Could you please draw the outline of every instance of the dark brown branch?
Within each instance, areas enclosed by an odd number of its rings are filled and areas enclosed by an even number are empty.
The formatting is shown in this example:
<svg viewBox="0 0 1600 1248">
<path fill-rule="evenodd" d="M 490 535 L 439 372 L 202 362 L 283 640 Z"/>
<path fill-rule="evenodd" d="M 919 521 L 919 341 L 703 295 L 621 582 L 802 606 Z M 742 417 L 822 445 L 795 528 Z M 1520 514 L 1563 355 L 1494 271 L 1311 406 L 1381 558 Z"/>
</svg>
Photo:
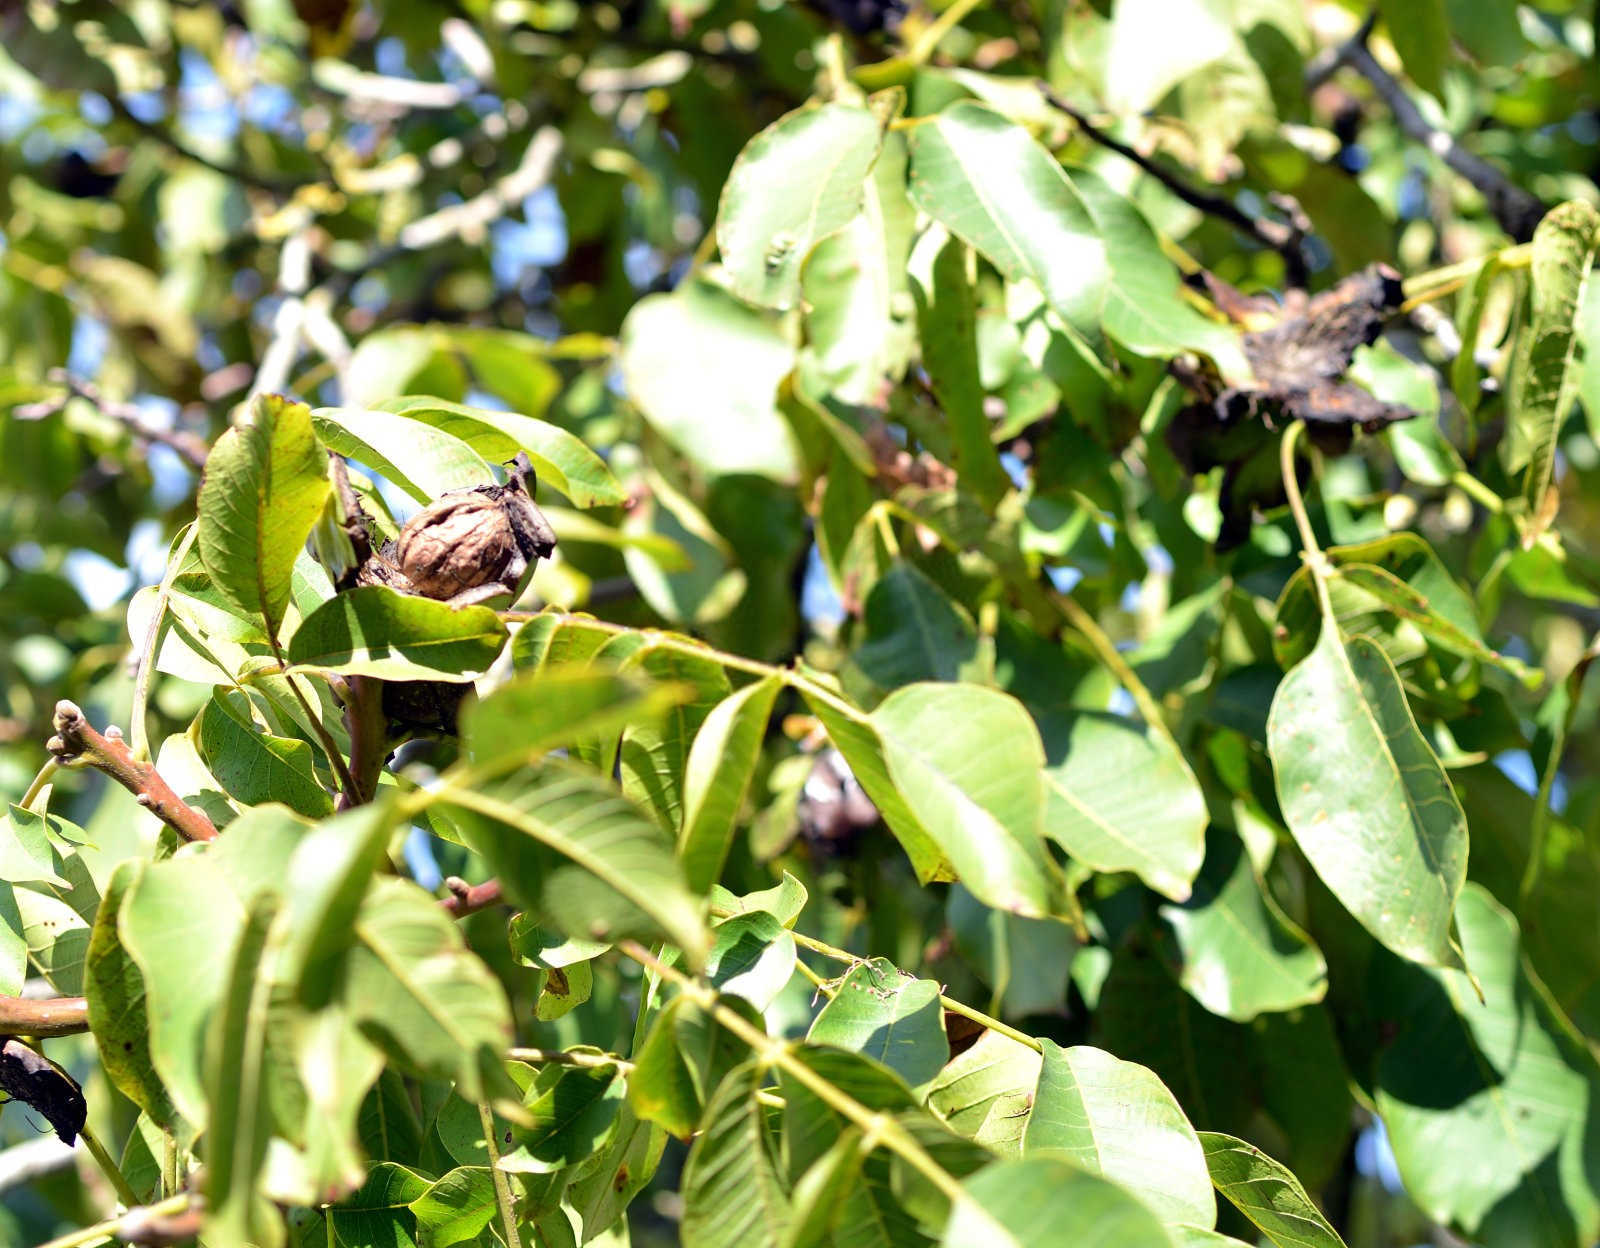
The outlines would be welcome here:
<svg viewBox="0 0 1600 1248">
<path fill-rule="evenodd" d="M 0 996 L 0 1036 L 52 1037 L 83 1033 L 89 1030 L 86 999 L 82 997 L 64 997 L 35 1000 L 21 997 Z"/>
<path fill-rule="evenodd" d="M 204 468 L 208 452 L 207 444 L 199 436 L 180 430 L 168 431 L 150 424 L 136 405 L 106 398 L 92 383 L 75 377 L 60 368 L 50 371 L 49 380 L 66 388 L 59 397 L 17 407 L 14 414 L 21 419 L 41 419 L 61 410 L 72 396 L 81 397 L 107 416 L 120 422 L 140 441 L 165 445 L 197 471 Z"/>
<path fill-rule="evenodd" d="M 293 192 L 305 183 L 305 179 L 267 174 L 247 167 L 214 159 L 185 145 L 159 123 L 147 121 L 134 114 L 120 98 L 113 95 L 110 99 L 112 111 L 118 119 L 176 155 L 248 186 L 280 194 Z"/>
<path fill-rule="evenodd" d="M 491 879 L 479 885 L 469 885 L 458 877 L 448 877 L 444 883 L 451 895 L 440 902 L 442 908 L 454 918 L 460 918 L 500 903 L 503 899 L 502 887 L 497 879 Z"/>
<path fill-rule="evenodd" d="M 1091 140 L 1130 161 L 1158 181 L 1179 199 L 1207 215 L 1213 216 L 1282 256 L 1285 266 L 1285 279 L 1288 287 L 1304 289 L 1308 275 L 1302 246 L 1304 235 L 1297 206 L 1289 224 L 1254 217 L 1246 213 L 1228 198 L 1197 189 L 1133 148 L 1106 133 L 1041 80 L 1036 84 L 1046 102 L 1070 118 Z"/>
<path fill-rule="evenodd" d="M 64 766 L 91 766 L 101 771 L 135 795 L 138 804 L 147 808 L 187 841 L 207 841 L 217 838 L 217 829 L 206 813 L 182 801 L 150 763 L 137 761 L 118 729 L 109 728 L 104 735 L 93 728 L 76 704 L 64 700 L 57 703 L 54 720 L 55 733 L 45 746 Z"/>
<path fill-rule="evenodd" d="M 1528 241 L 1547 210 L 1542 201 L 1510 180 L 1499 168 L 1459 144 L 1452 135 L 1431 125 L 1401 84 L 1374 58 L 1366 43 L 1373 22 L 1369 19 L 1354 36 L 1335 51 L 1330 62 L 1316 61 L 1308 72 L 1308 83 L 1319 82 L 1341 66 L 1347 66 L 1363 77 L 1390 109 L 1401 131 L 1437 156 L 1484 195 L 1490 210 L 1505 232 L 1519 242 Z"/>
</svg>

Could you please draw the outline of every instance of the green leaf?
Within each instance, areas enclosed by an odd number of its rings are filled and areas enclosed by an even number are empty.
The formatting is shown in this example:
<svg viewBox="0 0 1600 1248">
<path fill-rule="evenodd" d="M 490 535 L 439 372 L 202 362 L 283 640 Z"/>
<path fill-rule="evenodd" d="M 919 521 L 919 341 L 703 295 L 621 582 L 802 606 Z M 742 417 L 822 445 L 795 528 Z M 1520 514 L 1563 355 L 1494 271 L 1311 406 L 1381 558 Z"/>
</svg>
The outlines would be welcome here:
<svg viewBox="0 0 1600 1248">
<path fill-rule="evenodd" d="M 472 786 L 447 780 L 432 792 L 464 830 L 470 844 L 483 855 L 514 897 L 550 918 L 567 935 L 607 941 L 624 935 L 665 936 L 700 963 L 708 946 L 701 906 L 686 886 L 669 840 L 652 819 L 599 775 L 571 762 L 548 760 Z"/>
<path fill-rule="evenodd" d="M 247 806 L 277 801 L 306 816 L 314 818 L 332 813 L 333 799 L 318 781 L 314 768 L 312 747 L 306 741 L 278 736 L 259 730 L 252 716 L 248 699 L 238 691 L 214 689 L 196 724 L 199 750 L 209 770 L 230 796 Z"/>
<path fill-rule="evenodd" d="M 367 1160 L 362 1150 L 361 1118 L 367 1095 L 386 1066 L 383 1054 L 360 1032 L 349 1010 L 336 1005 L 299 1019 L 282 1010 L 281 995 L 274 994 L 275 1017 L 269 1023 L 274 1048 L 284 1041 L 284 1017 L 293 1019 L 294 1072 L 304 1093 L 303 1123 L 299 1127 L 303 1149 L 304 1191 L 329 1195 L 360 1187 Z M 281 1086 L 289 1082 L 280 1064 L 268 1073 Z M 286 1124 L 286 1135 L 294 1130 L 293 1124 Z"/>
<path fill-rule="evenodd" d="M 856 664 L 876 685 L 890 690 L 922 680 L 958 681 L 975 666 L 978 653 L 977 631 L 969 615 L 916 566 L 897 559 L 873 586 L 864 608 L 864 640 L 853 656 Z"/>
<path fill-rule="evenodd" d="M 1160 1248 L 1173 1242 L 1153 1213 L 1133 1195 L 1119 1185 L 1063 1161 L 1046 1158 L 994 1162 L 963 1183 L 965 1198 L 956 1203 L 941 1242 L 947 1248 L 968 1248 L 980 1244 L 987 1248 L 1122 1248 L 1127 1245 Z"/>
<path fill-rule="evenodd" d="M 199 1129 L 207 1124 L 209 1099 L 204 1089 L 201 1062 L 206 1029 L 224 993 L 231 955 L 246 914 L 256 895 L 280 889 L 294 849 L 305 832 L 305 825 L 284 808 L 265 805 L 242 813 L 219 839 L 166 861 L 150 863 L 130 885 L 118 916 L 118 930 L 123 945 L 143 973 L 150 1024 L 151 1060 L 181 1114 Z M 182 958 L 172 957 L 174 947 L 184 949 Z"/>
<path fill-rule="evenodd" d="M 1461 966 L 1449 929 L 1455 902 L 1465 878 L 1467 846 L 1466 821 L 1446 775 L 1413 718 L 1394 667 L 1374 642 L 1360 636 L 1342 642 L 1335 627 L 1325 624 L 1315 650 L 1285 677 L 1274 698 L 1268 725 L 1268 745 L 1285 822 L 1313 867 L 1343 905 L 1382 943 L 1403 957 L 1433 965 Z"/>
<path fill-rule="evenodd" d="M 1454 60 L 1445 0 L 1379 0 L 1378 9 L 1390 37 L 1408 74 L 1416 84 L 1440 100 L 1444 100 L 1443 73 Z"/>
<path fill-rule="evenodd" d="M 619 1223 L 635 1197 L 651 1183 L 665 1148 L 667 1136 L 658 1126 L 637 1120 L 630 1107 L 624 1106 L 609 1144 L 598 1160 L 573 1182 L 567 1193 L 566 1202 L 581 1218 L 584 1241 L 590 1240 Z"/>
<path fill-rule="evenodd" d="M 527 415 L 468 406 L 431 397 L 417 396 L 387 400 L 382 406 L 383 411 L 392 412 L 459 439 L 488 462 L 507 463 L 520 451 L 527 453 L 539 483 L 554 487 L 580 509 L 625 503 L 626 494 L 604 461 L 580 439 L 561 427 Z M 487 483 L 487 475 L 477 483 Z"/>
<path fill-rule="evenodd" d="M 1374 969 L 1374 1004 L 1398 1031 L 1378 1061 L 1376 1096 L 1408 1192 L 1427 1216 L 1457 1224 L 1473 1238 L 1489 1243 L 1586 1244 L 1600 1234 L 1600 1194 L 1594 1177 L 1600 1164 L 1596 1111 L 1600 1074 L 1592 1051 L 1576 1037 L 1524 960 L 1517 922 L 1474 883 L 1463 892 L 1458 912 L 1463 945 L 1482 990 L 1482 1003 L 1460 972 L 1414 968 L 1387 959 Z"/>
<path fill-rule="evenodd" d="M 206 1093 L 210 1108 L 209 1127 L 205 1136 L 206 1188 L 210 1206 L 205 1224 L 208 1239 L 272 1248 L 284 1242 L 283 1219 L 258 1187 L 274 1125 L 266 1085 L 269 1075 L 266 1050 L 270 1026 L 268 1016 L 272 982 L 262 963 L 269 954 L 269 933 L 278 909 L 278 899 L 263 893 L 253 900 L 230 960 L 206 1043 Z"/>
<path fill-rule="evenodd" d="M 759 758 L 771 710 L 784 681 L 775 673 L 723 700 L 706 715 L 694 737 L 685 767 L 682 827 L 678 839 L 678 853 L 689 887 L 696 892 L 707 890 L 720 877 L 735 831 L 736 821 L 747 798 Z"/>
<path fill-rule="evenodd" d="M 960 955 L 992 990 L 987 1010 L 1007 1019 L 1059 1012 L 1067 1001 L 1069 980 L 1078 945 L 1072 927 L 1058 919 L 1031 919 L 988 908 L 959 883 L 950 889 L 946 901 L 946 918 Z"/>
<path fill-rule="evenodd" d="M 1103 293 L 1100 312 L 1103 329 L 1125 347 L 1141 355 L 1164 358 L 1184 349 L 1204 352 L 1212 357 L 1226 377 L 1243 377 L 1249 374 L 1238 331 L 1206 318 L 1184 300 L 1179 273 L 1163 251 L 1155 233 L 1137 207 L 1089 169 L 1074 168 L 1071 180 L 1104 244 L 1112 276 Z"/>
<path fill-rule="evenodd" d="M 1498 256 L 1492 255 L 1485 260 L 1472 280 L 1458 297 L 1454 323 L 1463 345 L 1451 364 L 1449 372 L 1452 390 L 1463 411 L 1470 419 L 1475 418 L 1481 403 L 1481 372 L 1478 361 L 1484 316 L 1489 300 L 1488 296 L 1503 268 Z"/>
<path fill-rule="evenodd" d="M 809 895 L 804 885 L 786 869 L 779 884 L 769 889 L 759 890 L 738 897 L 719 885 L 712 887 L 710 897 L 715 913 L 729 916 L 762 910 L 775 916 L 784 927 L 792 927 L 807 903 Z"/>
<path fill-rule="evenodd" d="M 777 387 L 793 368 L 795 348 L 778 321 L 744 306 L 718 288 L 702 280 L 690 280 L 671 294 L 649 295 L 634 304 L 622 327 L 620 361 L 628 394 L 658 431 L 705 471 L 715 474 L 749 472 L 788 482 L 796 476 L 799 459 L 792 432 L 776 406 Z"/>
<path fill-rule="evenodd" d="M 762 1080 L 761 1066 L 751 1063 L 736 1068 L 722 1082 L 706 1110 L 702 1128 L 688 1154 L 682 1181 L 684 1208 L 681 1230 L 683 1248 L 780 1248 L 792 1213 L 779 1181 L 763 1108 L 757 1096 Z"/>
<path fill-rule="evenodd" d="M 497 1206 L 492 1173 L 488 1167 L 457 1167 L 446 1174 L 410 1203 L 409 1208 L 416 1218 L 418 1230 L 436 1248 L 445 1248 L 458 1243 L 474 1241 L 496 1216 Z"/>
<path fill-rule="evenodd" d="M 834 994 L 814 1020 L 807 1034 L 808 1043 L 834 1046 L 863 1054 L 891 1068 L 913 1086 L 927 1083 L 937 1075 L 950 1057 L 938 984 L 906 974 L 881 957 L 855 964 L 839 984 Z"/>
<path fill-rule="evenodd" d="M 653 722 L 693 692 L 690 687 L 654 684 L 636 675 L 569 666 L 547 667 L 517 676 L 480 700 L 469 702 L 461 712 L 461 740 L 474 767 L 490 769 L 514 759 L 528 759 L 559 747 L 570 746 L 598 735 L 618 732 L 627 724 Z"/>
<path fill-rule="evenodd" d="M 383 586 L 363 586 L 339 594 L 304 619 L 289 643 L 288 658 L 295 669 L 375 676 L 387 680 L 429 679 L 464 683 L 483 675 L 504 645 L 508 632 L 493 609 L 483 606 L 455 607 L 430 599 L 403 594 Z"/>
<path fill-rule="evenodd" d="M 366 1036 L 393 1059 L 423 1073 L 456 1080 L 464 1097 L 483 1099 L 486 1072 L 499 1069 L 500 1055 L 511 1040 L 511 1015 L 503 987 L 486 965 L 467 948 L 460 930 L 433 898 L 409 881 L 378 877 L 360 904 L 340 986 L 342 1000 Z"/>
<path fill-rule="evenodd" d="M 1425 539 L 1414 533 L 1397 533 L 1368 542 L 1332 547 L 1325 552 L 1337 570 L 1329 588 L 1342 634 L 1372 634 L 1378 641 L 1379 630 L 1395 622 L 1413 625 L 1429 641 L 1456 655 L 1496 665 L 1534 686 L 1543 678 L 1520 661 L 1487 646 L 1479 628 L 1476 605 Z M 1302 567 L 1291 577 L 1279 599 L 1273 640 L 1274 652 L 1281 666 L 1290 667 L 1309 654 L 1320 622 L 1320 610 L 1310 573 Z"/>
<path fill-rule="evenodd" d="M 917 125 L 910 133 L 912 201 L 989 259 L 1008 280 L 1037 282 L 1054 312 L 1081 334 L 1096 335 L 1102 328 L 1137 353 L 1167 355 L 1187 348 L 1212 354 L 1226 376 L 1249 376 L 1237 333 L 1206 320 L 1181 300 L 1178 277 L 1139 212 L 1091 174 L 1075 172 L 1071 180 L 1050 154 L 1021 127 L 981 104 L 964 100 Z"/>
<path fill-rule="evenodd" d="M 123 945 L 118 930 L 118 914 L 144 868 L 139 861 L 121 863 L 110 878 L 91 931 L 84 971 L 84 984 L 89 1024 L 103 1065 L 113 1084 L 160 1126 L 171 1129 L 176 1119 L 172 1100 L 152 1061 L 146 990 L 143 973 Z"/>
<path fill-rule="evenodd" d="M 1215 1131 L 1198 1133 L 1214 1186 L 1279 1248 L 1344 1248 L 1344 1243 L 1291 1172 L 1250 1143 Z"/>
<path fill-rule="evenodd" d="M 969 278 L 971 251 L 960 239 L 951 238 L 940 247 L 925 277 L 914 285 L 921 356 L 928 378 L 948 423 L 952 454 L 964 488 L 990 505 L 1005 495 L 1010 485 L 990 437 L 990 422 L 984 410 L 985 395 L 979 369 L 975 283 Z"/>
<path fill-rule="evenodd" d="M 589 1158 L 602 1147 L 617 1118 L 625 1092 L 623 1078 L 616 1067 L 552 1067 L 541 1073 L 524 1102 L 529 1121 L 515 1129 L 514 1147 L 505 1151 L 500 1167 L 509 1173 L 549 1174 Z"/>
<path fill-rule="evenodd" d="M 818 242 L 844 228 L 862 208 L 866 180 L 879 151 L 884 123 L 872 110 L 842 101 L 796 109 L 760 132 L 745 145 L 724 183 L 716 224 L 718 249 L 730 274 L 732 292 L 755 304 L 781 310 L 793 306 L 799 298 L 802 268 Z"/>
<path fill-rule="evenodd" d="M 214 585 L 233 606 L 248 614 L 264 617 L 269 633 L 275 634 L 288 608 L 293 567 L 330 494 L 327 458 L 313 430 L 309 408 L 274 396 L 258 398 L 248 425 L 226 431 L 210 450 L 198 497 L 200 558 Z"/>
<path fill-rule="evenodd" d="M 848 702 L 813 689 L 801 687 L 807 703 L 865 791 L 908 856 L 921 883 L 955 879 L 955 870 L 948 857 L 902 796 L 888 770 L 884 743 L 872 719 Z"/>
<path fill-rule="evenodd" d="M 286 877 L 287 912 L 279 979 L 292 986 L 297 998 L 310 1008 L 320 1008 L 332 997 L 344 956 L 353 938 L 353 928 L 367 890 L 384 857 L 390 831 L 389 819 L 381 806 L 365 805 L 321 822 L 303 837 L 289 861 Z"/>
<path fill-rule="evenodd" d="M 956 1132 L 1005 1156 L 1019 1156 L 1042 1065 L 1041 1053 L 999 1033 L 986 1029 L 972 1046 L 951 1060 L 927 1089 L 927 1102 Z"/>
<path fill-rule="evenodd" d="M 731 692 L 725 669 L 712 658 L 649 643 L 647 639 L 636 637 L 620 638 L 623 671 L 638 671 L 652 681 L 674 684 L 695 694 L 682 699 L 655 723 L 635 722 L 623 732 L 618 765 L 623 793 L 651 808 L 662 827 L 672 832 L 684 827 L 683 792 L 692 744 L 713 709 Z"/>
<path fill-rule="evenodd" d="M 802 276 L 808 348 L 820 389 L 846 404 L 871 401 L 886 375 L 897 380 L 903 373 L 912 348 L 907 269 L 916 215 L 906 195 L 907 151 L 905 136 L 892 131 L 884 136 L 879 157 L 865 186 L 861 211 L 839 231 L 820 242 L 805 265 Z M 843 435 L 849 445 L 852 431 Z"/>
<path fill-rule="evenodd" d="M 659 1011 L 637 1055 L 627 1088 L 628 1101 L 639 1118 L 656 1123 L 673 1135 L 686 1139 L 696 1130 L 707 1101 L 731 1070 L 748 1056 L 748 1046 L 716 1022 L 699 1005 L 685 997 L 677 995 Z M 731 997 L 723 1001 L 764 1032 L 761 1016 L 743 998 Z"/>
<path fill-rule="evenodd" d="M 1582 372 L 1575 321 L 1584 301 L 1596 248 L 1600 243 L 1600 212 L 1584 201 L 1573 200 L 1553 208 L 1536 228 L 1532 245 L 1530 305 L 1532 314 L 1521 332 L 1526 338 L 1525 354 L 1512 380 L 1507 448 L 1507 467 L 1510 472 L 1527 465 L 1522 494 L 1533 520 L 1522 536 L 1529 547 L 1554 517 L 1541 515 L 1552 479 L 1556 447 L 1561 428 L 1579 388 Z"/>
<path fill-rule="evenodd" d="M 1044 756 L 1036 727 L 1020 703 L 1008 695 L 979 686 L 924 683 L 908 686 L 887 697 L 870 718 L 879 735 L 890 775 L 903 800 L 954 866 L 966 887 L 987 904 L 1035 918 L 1056 912 L 1059 895 L 1056 874 L 1039 834 L 1045 798 L 1041 774 Z"/>
<path fill-rule="evenodd" d="M 417 1248 L 417 1223 L 409 1205 L 428 1190 L 431 1182 L 417 1171 L 395 1163 L 384 1162 L 373 1166 L 361 1188 L 348 1198 L 324 1211 L 324 1222 L 302 1232 L 298 1248 Z"/>
<path fill-rule="evenodd" d="M 1216 1209 L 1203 1151 L 1194 1130 L 1171 1093 L 1151 1070 L 1086 1045 L 1064 1050 L 1046 1038 L 1035 1099 L 1023 1140 L 1024 1156 L 1060 1154 L 1084 1170 L 1107 1177 L 1135 1194 L 1167 1223 L 1185 1223 L 1208 1228 L 1215 1224 Z"/>
<path fill-rule="evenodd" d="M 1051 714 L 1043 723 L 1049 765 L 1043 772 L 1046 789 L 1045 832 L 1080 863 L 1099 872 L 1133 871 L 1153 889 L 1178 902 L 1186 899 L 1204 856 L 1204 837 L 1208 816 L 1204 797 L 1186 761 L 1166 737 L 1114 715 L 1085 712 L 1062 718 Z"/>
<path fill-rule="evenodd" d="M 341 407 L 317 409 L 310 414 L 317 435 L 328 448 L 375 471 L 420 503 L 429 503 L 444 492 L 490 483 L 495 476 L 488 462 L 455 434 L 435 429 L 427 423 L 390 412 Z"/>
<path fill-rule="evenodd" d="M 1260 1014 L 1286 1010 L 1321 1000 L 1327 991 L 1327 966 L 1320 951 L 1284 913 L 1259 877 L 1237 836 L 1215 826 L 1207 837 L 1207 859 L 1190 898 L 1184 905 L 1163 905 L 1160 913 L 1172 930 L 1181 958 L 1179 978 L 1186 990 L 1213 1013 L 1244 1023 Z"/>
<path fill-rule="evenodd" d="M 820 1248 L 830 1242 L 829 1233 L 841 1216 L 842 1208 L 861 1171 L 865 1156 L 862 1130 L 851 1125 L 843 1131 L 829 1149 L 809 1167 L 795 1184 L 792 1196 L 794 1215 L 782 1248 Z M 858 1242 L 853 1235 L 850 1242 Z"/>
<path fill-rule="evenodd" d="M 797 957 L 795 937 L 774 915 L 759 910 L 724 920 L 716 927 L 712 947 L 706 961 L 706 976 L 719 992 L 744 998 L 758 1011 L 763 1011 L 772 1005 L 794 973 Z"/>
</svg>

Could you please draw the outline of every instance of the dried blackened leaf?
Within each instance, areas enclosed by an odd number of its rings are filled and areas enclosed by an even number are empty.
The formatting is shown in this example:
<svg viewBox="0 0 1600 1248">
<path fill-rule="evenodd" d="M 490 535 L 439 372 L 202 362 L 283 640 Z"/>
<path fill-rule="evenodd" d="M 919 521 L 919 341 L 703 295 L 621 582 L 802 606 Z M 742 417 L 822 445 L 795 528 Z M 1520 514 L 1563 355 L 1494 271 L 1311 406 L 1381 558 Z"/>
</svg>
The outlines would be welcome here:
<svg viewBox="0 0 1600 1248">
<path fill-rule="evenodd" d="M 1302 312 L 1292 309 L 1276 325 L 1244 335 L 1244 349 L 1260 388 L 1270 393 L 1313 389 L 1317 381 L 1334 381 L 1343 376 L 1357 347 L 1375 342 L 1387 317 L 1398 307 L 1403 299 L 1399 274 L 1386 265 L 1372 265 L 1309 300 Z"/>
<path fill-rule="evenodd" d="M 64 1071 L 42 1055 L 15 1038 L 0 1045 L 0 1089 L 13 1099 L 27 1104 L 44 1116 L 64 1143 L 71 1145 L 83 1128 L 86 1118 L 86 1103 L 79 1085 Z"/>
</svg>

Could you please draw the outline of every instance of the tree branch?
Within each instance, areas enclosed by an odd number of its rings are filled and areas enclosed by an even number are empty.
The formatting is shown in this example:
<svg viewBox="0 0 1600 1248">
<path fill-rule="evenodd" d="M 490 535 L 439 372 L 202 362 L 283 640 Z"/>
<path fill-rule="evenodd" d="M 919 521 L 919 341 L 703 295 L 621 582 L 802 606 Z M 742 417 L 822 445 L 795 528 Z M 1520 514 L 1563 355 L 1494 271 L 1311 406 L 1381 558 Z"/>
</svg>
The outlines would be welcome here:
<svg viewBox="0 0 1600 1248">
<path fill-rule="evenodd" d="M 1507 234 L 1519 242 L 1530 240 L 1546 209 L 1542 201 L 1510 180 L 1498 167 L 1460 145 L 1452 135 L 1431 125 L 1402 86 L 1373 56 L 1366 43 L 1373 23 L 1370 17 L 1350 40 L 1339 46 L 1330 57 L 1319 58 L 1308 67 L 1307 84 L 1313 86 L 1344 65 L 1361 74 L 1390 109 L 1401 132 L 1424 146 L 1484 195 L 1493 215 Z"/>
<path fill-rule="evenodd" d="M 114 115 L 121 121 L 174 154 L 241 183 L 258 189 L 278 193 L 293 192 L 305 183 L 303 179 L 262 173 L 247 166 L 233 164 L 211 158 L 185 145 L 161 124 L 140 118 L 117 96 L 111 94 L 109 101 Z"/>
<path fill-rule="evenodd" d="M 1103 131 L 1043 81 L 1035 84 L 1048 104 L 1069 117 L 1091 140 L 1130 161 L 1158 181 L 1179 199 L 1200 211 L 1223 221 L 1281 256 L 1285 265 L 1285 281 L 1290 287 L 1304 289 L 1308 276 L 1302 245 L 1304 232 L 1297 206 L 1288 213 L 1291 219 L 1289 224 L 1252 217 L 1226 197 L 1200 190 L 1190 185 L 1146 156 Z"/>
<path fill-rule="evenodd" d="M 91 766 L 101 771 L 135 795 L 138 804 L 147 808 L 187 841 L 207 841 L 217 838 L 217 829 L 205 813 L 183 801 L 162 778 L 151 763 L 137 761 L 118 729 L 109 728 L 104 735 L 94 729 L 76 704 L 65 700 L 57 703 L 54 719 L 55 734 L 45 746 L 63 765 L 74 767 Z"/>
<path fill-rule="evenodd" d="M 81 397 L 105 415 L 122 423 L 139 440 L 168 447 L 196 471 L 203 469 L 207 458 L 208 448 L 206 442 L 197 435 L 180 430 L 165 430 L 150 424 L 136 405 L 106 398 L 96 386 L 85 380 L 74 377 L 64 369 L 51 369 L 47 380 L 65 387 L 65 392 L 59 397 L 17 407 L 14 414 L 20 419 L 37 420 L 60 411 L 71 397 Z"/>
<path fill-rule="evenodd" d="M 0 996 L 0 1037 L 12 1036 L 49 1037 L 83 1033 L 89 1030 L 86 999 L 82 997 L 63 997 L 38 1000 L 21 997 Z"/>
</svg>

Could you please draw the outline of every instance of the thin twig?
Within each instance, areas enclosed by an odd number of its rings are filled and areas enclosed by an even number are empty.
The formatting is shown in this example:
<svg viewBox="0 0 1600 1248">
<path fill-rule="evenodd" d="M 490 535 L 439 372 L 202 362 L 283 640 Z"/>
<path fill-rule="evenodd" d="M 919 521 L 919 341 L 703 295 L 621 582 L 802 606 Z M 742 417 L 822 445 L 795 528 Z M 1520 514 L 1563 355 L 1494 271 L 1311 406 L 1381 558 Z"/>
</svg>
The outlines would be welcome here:
<svg viewBox="0 0 1600 1248">
<path fill-rule="evenodd" d="M 460 918 L 498 904 L 503 900 L 503 888 L 497 879 L 491 879 L 475 886 L 469 885 L 462 879 L 453 876 L 445 879 L 444 884 L 450 895 L 440 901 L 441 907 L 453 918 Z"/>
<path fill-rule="evenodd" d="M 625 1074 L 633 1070 L 635 1063 L 611 1053 L 596 1053 L 524 1047 L 514 1047 L 506 1053 L 508 1060 L 523 1062 L 534 1065 L 557 1065 L 593 1069 L 616 1068 Z"/>
<path fill-rule="evenodd" d="M 72 1232 L 42 1244 L 39 1248 L 89 1248 L 119 1236 L 128 1242 L 152 1242 L 147 1238 L 141 1241 L 132 1237 L 142 1234 L 144 1229 L 186 1213 L 195 1198 L 188 1193 L 182 1193 L 157 1203 L 130 1209 L 121 1214 L 86 1228 Z"/>
<path fill-rule="evenodd" d="M 268 174 L 251 168 L 214 159 L 185 145 L 160 124 L 139 118 L 117 95 L 110 95 L 109 102 L 115 116 L 148 138 L 153 140 L 174 154 L 241 183 L 258 189 L 278 193 L 292 192 L 306 183 L 304 179 Z"/>
<path fill-rule="evenodd" d="M 110 727 L 104 735 L 94 729 L 76 704 L 65 700 L 57 702 L 54 719 L 55 734 L 45 745 L 61 764 L 71 767 L 93 766 L 134 794 L 138 804 L 148 809 L 187 841 L 209 841 L 218 836 L 216 827 L 204 812 L 184 802 L 159 774 L 151 763 L 137 760 L 118 730 Z"/>
<path fill-rule="evenodd" d="M 1483 194 L 1495 218 L 1508 235 L 1521 242 L 1529 240 L 1546 210 L 1543 201 L 1511 181 L 1499 168 L 1459 144 L 1452 135 L 1431 125 L 1401 84 L 1375 59 L 1367 45 L 1372 23 L 1370 17 L 1350 40 L 1339 46 L 1330 60 L 1315 62 L 1308 72 L 1308 83 L 1319 81 L 1344 65 L 1363 76 L 1391 111 L 1400 130 L 1414 141 L 1419 142 Z"/>
<path fill-rule="evenodd" d="M 1280 255 L 1285 263 L 1285 280 L 1290 287 L 1304 289 L 1308 275 L 1302 244 L 1304 235 L 1296 213 L 1291 213 L 1291 225 L 1250 216 L 1226 197 L 1197 189 L 1133 148 L 1106 133 L 1046 83 L 1039 80 L 1036 85 L 1046 102 L 1072 119 L 1090 140 L 1127 159 L 1158 181 L 1179 199 L 1200 211 L 1221 220 Z"/>
<path fill-rule="evenodd" d="M 83 1033 L 89 1030 L 86 999 L 82 997 L 62 997 L 39 1000 L 10 996 L 0 996 L 0 1036 L 52 1037 Z"/>
<path fill-rule="evenodd" d="M 105 415 L 123 424 L 137 438 L 144 442 L 162 445 L 172 450 L 197 472 L 204 468 L 208 452 L 207 443 L 197 435 L 180 430 L 165 430 L 150 424 L 136 405 L 108 398 L 92 383 L 74 376 L 63 369 L 52 369 L 47 376 L 48 381 L 65 387 L 64 393 L 58 397 L 16 407 L 14 414 L 18 419 L 40 419 L 60 411 L 71 397 L 83 398 Z"/>
</svg>

